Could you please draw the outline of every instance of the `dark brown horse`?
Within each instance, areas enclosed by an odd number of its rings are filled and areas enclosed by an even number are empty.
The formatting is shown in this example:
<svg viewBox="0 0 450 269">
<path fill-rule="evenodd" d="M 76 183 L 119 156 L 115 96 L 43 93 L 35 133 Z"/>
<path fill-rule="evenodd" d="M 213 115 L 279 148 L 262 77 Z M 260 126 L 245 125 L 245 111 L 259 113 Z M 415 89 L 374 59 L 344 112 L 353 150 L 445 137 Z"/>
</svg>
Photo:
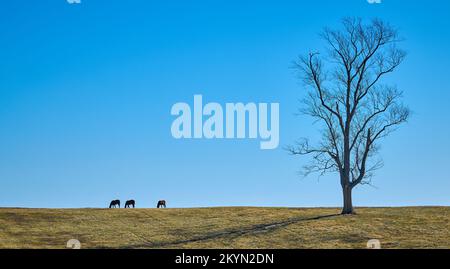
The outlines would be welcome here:
<svg viewBox="0 0 450 269">
<path fill-rule="evenodd" d="M 166 201 L 164 200 L 160 200 L 159 202 L 158 200 L 157 207 L 158 208 L 162 207 L 161 208 L 163 207 L 166 208 Z"/>
<path fill-rule="evenodd" d="M 111 201 L 111 202 L 109 206 L 109 208 L 116 208 L 117 205 L 120 209 L 120 200 L 115 200 Z"/>
<path fill-rule="evenodd" d="M 125 204 L 125 208 L 130 208 L 132 206 L 134 209 L 135 207 L 135 200 L 127 200 Z"/>
</svg>

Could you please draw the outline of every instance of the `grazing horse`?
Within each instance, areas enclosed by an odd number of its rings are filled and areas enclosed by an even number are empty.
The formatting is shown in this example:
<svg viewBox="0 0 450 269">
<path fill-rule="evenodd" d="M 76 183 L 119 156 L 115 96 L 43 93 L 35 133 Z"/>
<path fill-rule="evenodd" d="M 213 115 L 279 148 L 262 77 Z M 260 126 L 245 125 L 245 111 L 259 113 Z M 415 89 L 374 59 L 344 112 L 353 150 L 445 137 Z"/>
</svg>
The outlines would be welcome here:
<svg viewBox="0 0 450 269">
<path fill-rule="evenodd" d="M 158 208 L 162 207 L 161 208 L 163 207 L 166 208 L 166 201 L 164 200 L 160 200 L 159 202 L 158 200 L 157 207 Z"/>
<path fill-rule="evenodd" d="M 125 204 L 125 208 L 130 208 L 132 206 L 134 209 L 135 207 L 135 200 L 127 200 Z"/>
<path fill-rule="evenodd" d="M 120 209 L 120 200 L 115 200 L 111 201 L 111 202 L 109 206 L 109 208 L 116 208 L 117 205 Z"/>
</svg>

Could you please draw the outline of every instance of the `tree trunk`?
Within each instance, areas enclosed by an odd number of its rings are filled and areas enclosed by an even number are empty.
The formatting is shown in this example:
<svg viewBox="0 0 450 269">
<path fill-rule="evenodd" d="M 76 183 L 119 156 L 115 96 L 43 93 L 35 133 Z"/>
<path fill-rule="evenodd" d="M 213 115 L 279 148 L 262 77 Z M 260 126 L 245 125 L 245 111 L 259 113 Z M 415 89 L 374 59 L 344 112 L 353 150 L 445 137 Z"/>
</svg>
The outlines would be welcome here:
<svg viewBox="0 0 450 269">
<path fill-rule="evenodd" d="M 346 186 L 344 187 L 343 188 L 343 209 L 341 214 L 346 215 L 354 214 L 355 213 L 353 208 L 352 199 L 352 189 L 350 186 Z"/>
</svg>

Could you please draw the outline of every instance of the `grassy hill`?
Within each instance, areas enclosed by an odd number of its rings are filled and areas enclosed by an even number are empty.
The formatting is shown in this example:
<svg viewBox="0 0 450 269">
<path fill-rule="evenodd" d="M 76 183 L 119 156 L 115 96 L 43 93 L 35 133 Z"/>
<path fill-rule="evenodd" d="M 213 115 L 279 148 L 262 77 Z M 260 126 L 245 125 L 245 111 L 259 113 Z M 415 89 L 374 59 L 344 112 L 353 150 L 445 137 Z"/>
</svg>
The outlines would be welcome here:
<svg viewBox="0 0 450 269">
<path fill-rule="evenodd" d="M 357 216 L 338 216 L 339 209 L 325 208 L 302 209 L 298 208 L 233 208 L 160 209 L 22 209 L 0 208 L 0 248 L 64 248 L 68 240 L 74 238 L 79 240 L 84 248 L 365 248 L 368 239 L 380 239 L 383 248 L 450 248 L 450 207 L 400 208 L 359 208 Z"/>
</svg>

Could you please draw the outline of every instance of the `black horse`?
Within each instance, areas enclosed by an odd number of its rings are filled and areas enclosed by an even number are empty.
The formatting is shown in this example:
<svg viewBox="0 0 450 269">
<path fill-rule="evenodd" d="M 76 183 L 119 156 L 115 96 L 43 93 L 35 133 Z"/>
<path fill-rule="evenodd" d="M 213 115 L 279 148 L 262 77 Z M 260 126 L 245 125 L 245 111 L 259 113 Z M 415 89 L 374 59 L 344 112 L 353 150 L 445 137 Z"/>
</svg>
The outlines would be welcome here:
<svg viewBox="0 0 450 269">
<path fill-rule="evenodd" d="M 166 201 L 164 200 L 160 200 L 159 202 L 158 200 L 157 207 L 158 208 L 162 207 L 161 208 L 163 207 L 166 208 Z"/>
<path fill-rule="evenodd" d="M 115 200 L 111 201 L 111 202 L 109 206 L 109 208 L 116 208 L 117 205 L 120 209 L 120 200 Z"/>
<path fill-rule="evenodd" d="M 125 207 L 126 208 L 130 208 L 132 206 L 134 209 L 135 207 L 135 200 L 128 200 L 127 202 L 126 200 Z"/>
</svg>

